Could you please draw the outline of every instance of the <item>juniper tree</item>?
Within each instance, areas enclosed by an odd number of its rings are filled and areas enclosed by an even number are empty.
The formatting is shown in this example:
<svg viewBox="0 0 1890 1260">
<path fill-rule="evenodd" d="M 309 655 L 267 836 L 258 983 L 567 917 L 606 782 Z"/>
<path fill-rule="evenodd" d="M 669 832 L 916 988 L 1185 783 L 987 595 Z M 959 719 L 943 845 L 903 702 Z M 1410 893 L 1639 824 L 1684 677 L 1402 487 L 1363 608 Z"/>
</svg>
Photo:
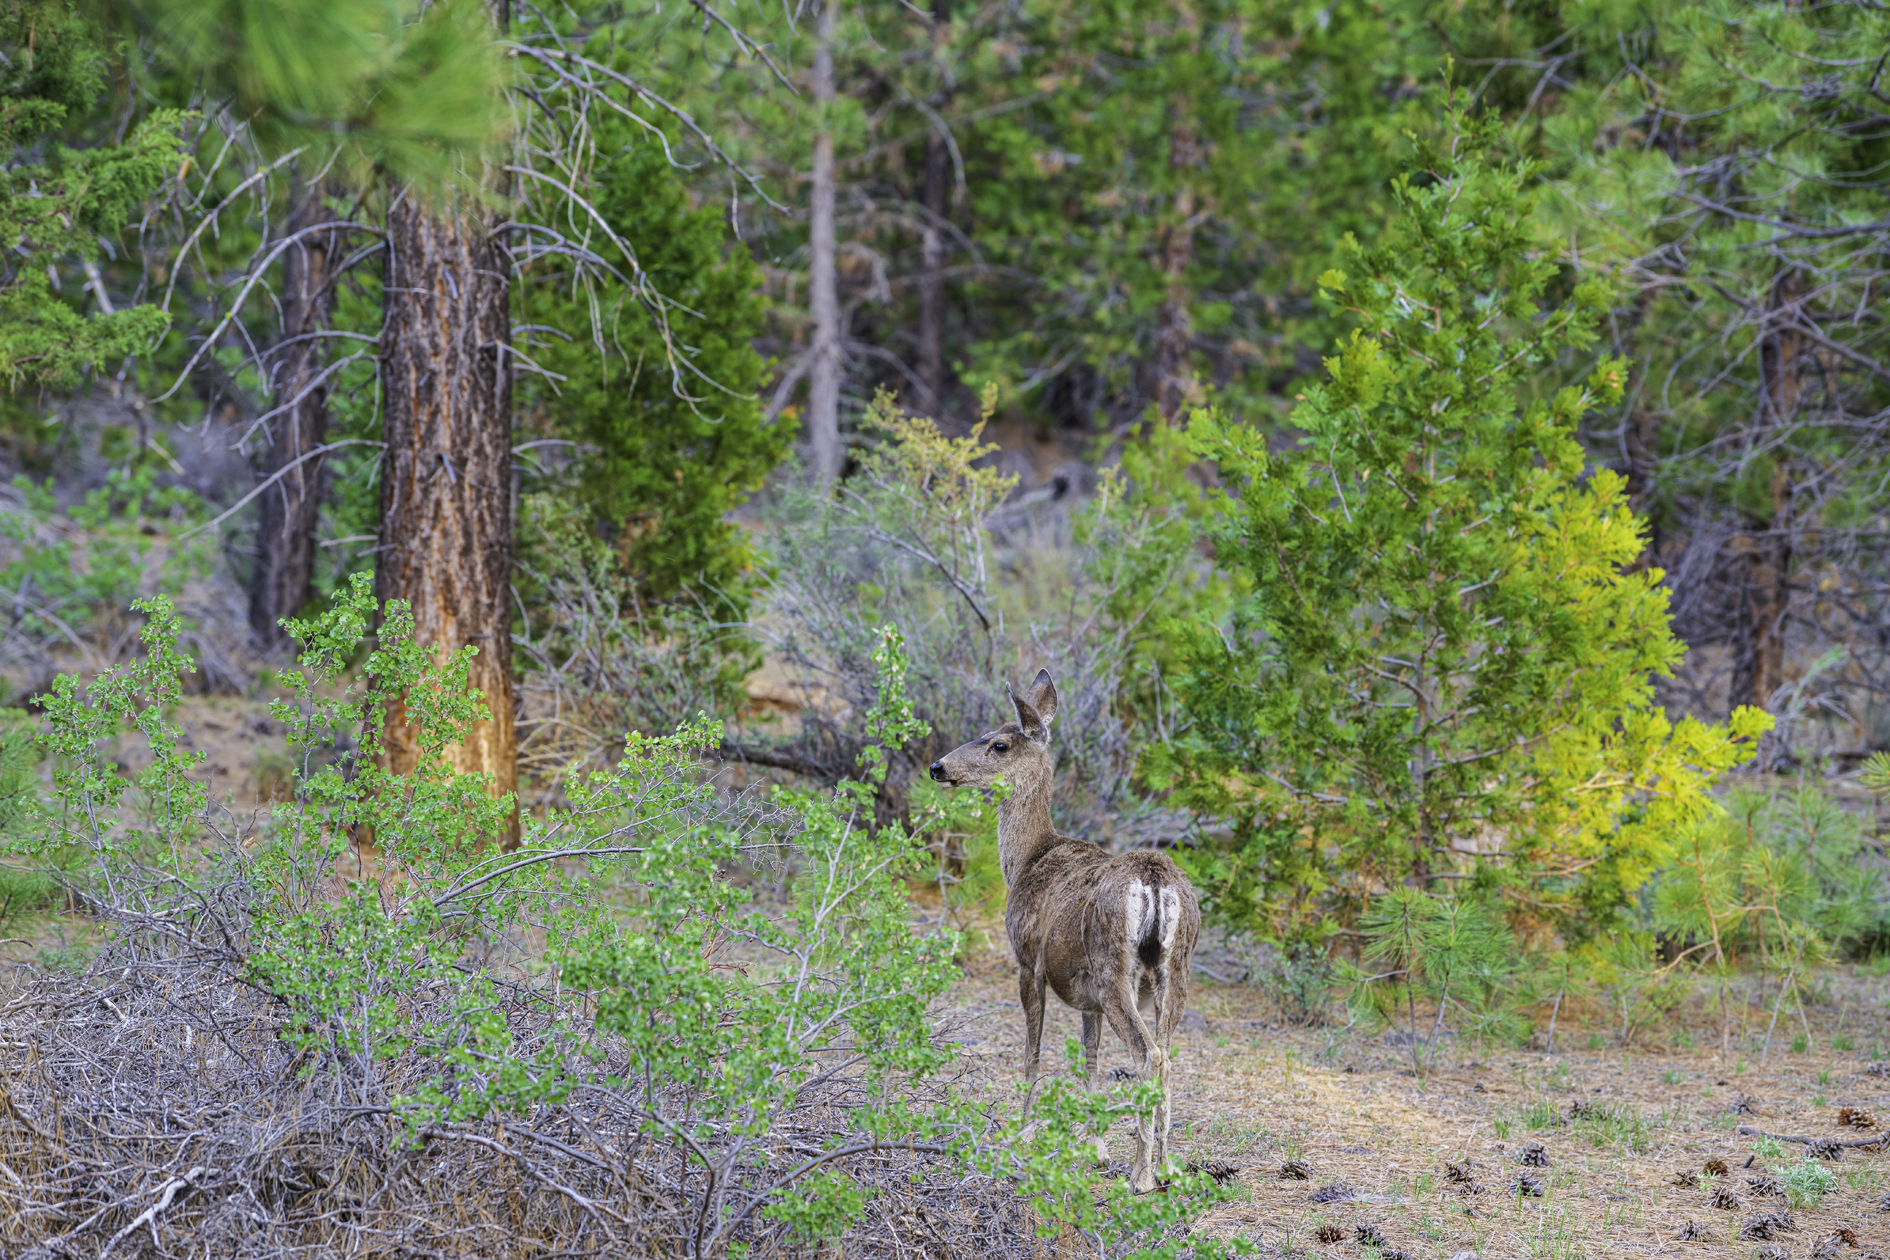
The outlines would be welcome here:
<svg viewBox="0 0 1890 1260">
<path fill-rule="evenodd" d="M 92 364 L 123 358 L 145 347 L 166 326 L 164 315 L 150 305 L 115 306 L 97 265 L 102 253 L 138 215 L 143 202 L 181 163 L 176 134 L 183 117 L 177 110 L 159 110 L 142 119 L 120 143 L 68 144 L 86 123 L 105 86 L 106 61 L 97 24 L 68 0 L 23 0 L 0 10 L 0 151 L 5 157 L 0 193 L 0 378 L 10 390 L 23 382 L 68 387 Z"/>
<path fill-rule="evenodd" d="M 1742 709 L 1725 728 L 1669 718 L 1654 702 L 1651 681 L 1680 659 L 1658 571 L 1628 570 L 1644 540 L 1616 473 L 1586 475 L 1575 427 L 1585 413 L 1619 399 L 1627 367 L 1614 358 L 1577 366 L 1611 297 L 1605 282 L 1589 277 L 1557 300 L 1564 270 L 1537 235 L 1525 168 L 1490 161 L 1495 123 L 1472 119 L 1454 99 L 1441 140 L 1419 146 L 1418 169 L 1393 185 L 1398 214 L 1383 240 L 1370 248 L 1349 239 L 1321 288 L 1353 326 L 1293 415 L 1298 441 L 1276 452 L 1261 434 L 1199 411 L 1189 424 L 1192 447 L 1227 487 L 1215 557 L 1248 592 L 1221 626 L 1175 625 L 1186 732 L 1147 759 L 1152 777 L 1194 808 L 1233 819 L 1232 839 L 1196 852 L 1195 868 L 1211 898 L 1229 918 L 1291 934 L 1350 917 L 1384 887 L 1466 879 L 1503 890 L 1515 919 L 1578 930 L 1607 920 L 1662 861 L 1675 837 L 1709 811 L 1713 775 L 1741 761 L 1766 718 Z M 1528 396 L 1529 374 L 1552 370 L 1581 378 L 1544 397 Z"/>
</svg>

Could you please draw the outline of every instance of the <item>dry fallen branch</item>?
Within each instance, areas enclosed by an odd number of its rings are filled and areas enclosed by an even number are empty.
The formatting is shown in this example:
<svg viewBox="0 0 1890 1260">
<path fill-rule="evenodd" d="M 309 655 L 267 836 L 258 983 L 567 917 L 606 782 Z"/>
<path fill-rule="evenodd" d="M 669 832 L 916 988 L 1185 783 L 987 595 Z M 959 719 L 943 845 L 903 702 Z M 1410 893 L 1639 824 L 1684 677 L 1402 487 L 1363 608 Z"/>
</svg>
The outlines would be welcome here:
<svg viewBox="0 0 1890 1260">
<path fill-rule="evenodd" d="M 1834 1153 L 1840 1149 L 1857 1148 L 1883 1149 L 1890 1135 L 1856 1140 L 1843 1140 L 1808 1137 L 1769 1133 L 1750 1126 L 1739 1126 L 1736 1131 L 1739 1135 L 1769 1138 L 1783 1142 L 1790 1142 L 1805 1145 L 1810 1153 L 1821 1158 L 1834 1159 L 1839 1157 Z"/>
</svg>

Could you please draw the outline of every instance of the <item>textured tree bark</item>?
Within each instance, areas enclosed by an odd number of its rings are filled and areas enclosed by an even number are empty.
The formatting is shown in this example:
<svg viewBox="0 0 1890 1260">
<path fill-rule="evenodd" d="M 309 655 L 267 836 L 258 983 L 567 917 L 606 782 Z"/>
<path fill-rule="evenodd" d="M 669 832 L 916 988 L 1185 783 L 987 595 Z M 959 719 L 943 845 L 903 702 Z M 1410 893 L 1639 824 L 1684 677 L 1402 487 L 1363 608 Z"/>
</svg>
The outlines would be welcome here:
<svg viewBox="0 0 1890 1260">
<path fill-rule="evenodd" d="M 832 131 L 823 112 L 814 140 L 810 190 L 810 307 L 814 326 L 809 368 L 809 400 L 806 427 L 810 472 L 816 482 L 830 482 L 838 477 L 843 463 L 838 427 L 841 362 L 836 257 L 836 177 Z M 835 98 L 832 41 L 836 0 L 823 0 L 816 30 L 817 40 L 811 75 L 811 97 L 817 110 L 824 111 Z"/>
<path fill-rule="evenodd" d="M 944 391 L 944 298 L 945 228 L 949 213 L 950 159 L 945 138 L 935 131 L 927 132 L 922 193 L 924 220 L 921 236 L 921 262 L 918 341 L 919 377 L 929 397 L 924 400 L 926 411 L 939 415 Z M 950 0 L 935 0 L 933 7 L 935 45 L 950 22 Z M 949 104 L 949 88 L 938 103 Z"/>
<path fill-rule="evenodd" d="M 411 604 L 419 641 L 433 646 L 441 658 L 469 643 L 477 648 L 469 684 L 484 695 L 490 716 L 447 753 L 456 771 L 489 774 L 499 794 L 516 790 L 517 776 L 510 641 L 512 533 L 512 400 L 509 315 L 510 257 L 504 243 L 471 208 L 456 216 L 423 206 L 408 195 L 388 213 L 388 258 L 382 347 L 385 406 L 378 595 Z M 414 734 L 398 705 L 388 716 L 383 757 L 395 771 L 411 770 L 417 756 Z"/>
<path fill-rule="evenodd" d="M 278 622 L 297 613 L 310 597 L 317 548 L 316 527 L 324 481 L 322 456 L 303 458 L 323 444 L 327 425 L 326 386 L 318 382 L 328 360 L 326 340 L 310 335 L 328 328 L 335 303 L 333 268 L 341 243 L 340 232 L 313 230 L 336 220 L 323 201 L 321 185 L 306 186 L 286 225 L 291 235 L 308 232 L 285 252 L 281 305 L 285 348 L 277 359 L 273 407 L 285 409 L 269 424 L 262 472 L 280 478 L 259 499 L 259 527 L 256 562 L 248 603 L 252 637 L 263 650 L 274 651 L 288 641 Z"/>
<path fill-rule="evenodd" d="M 1730 690 L 1730 704 L 1766 707 L 1782 682 L 1792 551 L 1794 489 L 1788 463 L 1782 452 L 1776 459 L 1770 484 L 1770 519 L 1748 518 L 1747 533 L 1738 538 L 1738 573 L 1741 581 L 1735 661 Z M 1800 405 L 1806 350 L 1804 336 L 1795 329 L 1795 308 L 1800 292 L 1797 272 L 1785 271 L 1775 279 L 1767 311 L 1767 324 L 1760 348 L 1761 379 L 1756 443 L 1764 445 L 1779 429 L 1795 421 Z"/>
<path fill-rule="evenodd" d="M 1196 199 L 1190 173 L 1196 164 L 1198 145 L 1185 99 L 1177 96 L 1172 106 L 1170 166 L 1179 180 L 1171 206 L 1170 221 L 1163 234 L 1161 266 L 1168 292 L 1158 312 L 1155 354 L 1155 392 L 1158 411 L 1164 422 L 1173 422 L 1185 406 L 1199 400 L 1200 391 L 1192 367 L 1192 327 L 1186 289 L 1186 271 L 1192 260 L 1192 238 Z"/>
</svg>

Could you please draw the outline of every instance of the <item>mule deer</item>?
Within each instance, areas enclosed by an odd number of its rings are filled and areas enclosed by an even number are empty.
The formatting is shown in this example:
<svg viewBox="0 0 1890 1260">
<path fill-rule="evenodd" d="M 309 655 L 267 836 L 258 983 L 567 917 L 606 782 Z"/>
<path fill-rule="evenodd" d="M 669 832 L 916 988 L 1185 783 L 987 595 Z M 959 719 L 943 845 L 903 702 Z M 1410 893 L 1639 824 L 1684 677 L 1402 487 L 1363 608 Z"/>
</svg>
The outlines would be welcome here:
<svg viewBox="0 0 1890 1260">
<path fill-rule="evenodd" d="M 1039 1067 L 1046 985 L 1081 1015 L 1086 1079 L 1095 1069 L 1104 1018 L 1129 1050 L 1141 1080 L 1157 1080 L 1163 1093 L 1153 1116 L 1138 1116 L 1132 1186 L 1138 1193 L 1152 1190 L 1165 1165 L 1169 1114 L 1167 1072 L 1171 1039 L 1186 1003 L 1190 962 L 1201 925 L 1196 896 L 1188 880 L 1165 854 L 1146 850 L 1113 856 L 1088 841 L 1056 832 L 1048 808 L 1054 774 L 1049 727 L 1057 712 L 1057 694 L 1047 671 L 1040 671 L 1025 698 L 1011 697 L 1017 720 L 967 742 L 930 766 L 931 777 L 940 783 L 983 788 L 1001 776 L 1013 789 L 999 807 L 999 858 L 1008 893 L 1006 928 L 1019 966 L 1019 990 L 1026 1021 L 1025 1080 L 1034 1081 Z"/>
</svg>

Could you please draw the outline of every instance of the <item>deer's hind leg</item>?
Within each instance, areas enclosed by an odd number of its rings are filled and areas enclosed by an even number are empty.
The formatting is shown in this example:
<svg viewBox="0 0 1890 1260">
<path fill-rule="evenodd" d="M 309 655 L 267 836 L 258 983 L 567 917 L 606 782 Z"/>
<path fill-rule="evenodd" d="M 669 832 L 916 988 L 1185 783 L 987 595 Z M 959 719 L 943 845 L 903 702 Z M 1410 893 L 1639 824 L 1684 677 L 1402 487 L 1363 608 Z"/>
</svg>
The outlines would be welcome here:
<svg viewBox="0 0 1890 1260">
<path fill-rule="evenodd" d="M 1138 1008 L 1135 977 L 1125 973 L 1103 996 L 1104 1013 L 1111 1027 L 1124 1043 L 1137 1066 L 1137 1079 L 1162 1081 L 1166 1091 L 1166 1056 Z M 1135 1152 L 1131 1173 L 1131 1188 L 1137 1193 L 1146 1193 L 1155 1189 L 1157 1176 L 1155 1127 L 1150 1113 L 1142 1112 L 1136 1118 Z M 1162 1121 L 1166 1121 L 1166 1105 L 1160 1109 Z"/>
<path fill-rule="evenodd" d="M 1163 958 L 1150 976 L 1149 1021 L 1158 1061 L 1155 1077 L 1161 1086 L 1161 1096 L 1153 1118 L 1153 1145 L 1152 1160 L 1157 1177 L 1168 1171 L 1167 1143 L 1170 1130 L 1170 1090 L 1168 1080 L 1168 1068 L 1173 1035 L 1179 1023 L 1187 997 L 1186 975 L 1176 975 L 1173 957 Z"/>
<path fill-rule="evenodd" d="M 1084 1054 L 1084 1075 L 1086 1084 L 1093 1078 L 1099 1059 L 1103 1016 L 1100 1011 L 1084 1011 L 1081 1016 L 1082 1020 L 1082 1042 Z"/>
</svg>

